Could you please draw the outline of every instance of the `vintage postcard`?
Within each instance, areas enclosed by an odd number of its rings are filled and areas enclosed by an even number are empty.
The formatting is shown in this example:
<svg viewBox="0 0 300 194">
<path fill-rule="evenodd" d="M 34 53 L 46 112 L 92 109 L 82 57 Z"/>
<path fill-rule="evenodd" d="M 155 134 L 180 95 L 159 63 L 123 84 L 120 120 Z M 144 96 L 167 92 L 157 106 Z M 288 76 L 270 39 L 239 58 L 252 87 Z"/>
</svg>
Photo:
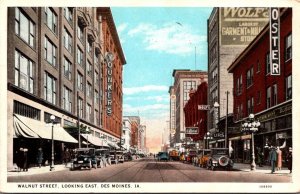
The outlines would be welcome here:
<svg viewBox="0 0 300 194">
<path fill-rule="evenodd" d="M 0 133 L 1 163 L 0 192 L 9 193 L 84 193 L 88 192 L 103 193 L 149 193 L 256 192 L 260 193 L 299 192 L 299 149 L 298 99 L 298 68 L 292 65 L 299 63 L 299 1 L 253 1 L 249 2 L 233 1 L 170 1 L 166 0 L 148 1 L 78 1 L 30 2 L 5 0 L 1 2 L 1 75 L 1 128 Z"/>
</svg>

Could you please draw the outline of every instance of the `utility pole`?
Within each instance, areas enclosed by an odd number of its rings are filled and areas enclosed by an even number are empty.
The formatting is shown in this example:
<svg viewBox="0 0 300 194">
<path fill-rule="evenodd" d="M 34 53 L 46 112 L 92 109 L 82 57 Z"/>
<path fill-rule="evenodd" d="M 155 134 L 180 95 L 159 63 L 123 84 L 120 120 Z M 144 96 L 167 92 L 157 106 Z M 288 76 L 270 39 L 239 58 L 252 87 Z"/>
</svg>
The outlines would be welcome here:
<svg viewBox="0 0 300 194">
<path fill-rule="evenodd" d="M 225 148 L 227 148 L 227 142 L 228 136 L 227 138 L 228 130 L 228 99 L 229 91 L 224 92 L 226 93 L 226 113 L 225 128 Z"/>
</svg>

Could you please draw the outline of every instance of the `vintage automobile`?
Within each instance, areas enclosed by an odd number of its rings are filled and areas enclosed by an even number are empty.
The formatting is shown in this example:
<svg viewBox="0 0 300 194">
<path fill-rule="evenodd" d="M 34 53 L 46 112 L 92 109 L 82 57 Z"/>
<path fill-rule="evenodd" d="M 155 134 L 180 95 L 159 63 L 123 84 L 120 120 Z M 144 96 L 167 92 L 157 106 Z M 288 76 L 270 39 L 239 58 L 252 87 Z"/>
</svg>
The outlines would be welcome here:
<svg viewBox="0 0 300 194">
<path fill-rule="evenodd" d="M 130 152 L 126 152 L 125 154 L 124 152 L 124 161 L 132 161 L 133 159 L 133 157 L 131 153 Z"/>
<path fill-rule="evenodd" d="M 187 163 L 192 163 L 193 159 L 193 158 L 197 156 L 197 151 L 195 150 L 189 150 L 186 155 L 185 160 Z"/>
<path fill-rule="evenodd" d="M 123 163 L 124 163 L 124 151 L 118 150 L 116 150 L 116 154 L 118 159 L 118 162 Z"/>
<path fill-rule="evenodd" d="M 167 152 L 159 152 L 157 155 L 157 160 L 160 161 L 164 160 L 167 161 L 169 160 L 169 156 Z"/>
<path fill-rule="evenodd" d="M 98 167 L 102 168 L 107 166 L 108 165 L 112 164 L 111 163 L 110 160 L 109 149 L 107 148 L 101 148 L 99 149 L 95 149 L 95 153 L 97 160 Z"/>
<path fill-rule="evenodd" d="M 227 148 L 211 148 L 211 154 L 208 159 L 207 164 L 207 168 L 213 170 L 214 170 L 217 168 L 224 168 L 228 170 L 231 170 L 233 167 L 234 162 L 230 159 L 229 154 L 229 149 Z"/>
<path fill-rule="evenodd" d="M 179 152 L 178 151 L 174 149 L 174 150 L 169 151 L 169 156 L 170 160 L 173 160 L 178 161 L 180 159 Z"/>
<path fill-rule="evenodd" d="M 91 167 L 97 168 L 97 159 L 95 155 L 95 149 L 93 148 L 77 148 L 76 151 L 76 156 L 73 161 L 71 165 L 70 171 L 71 170 L 81 169 L 83 167 L 90 169 L 93 168 Z"/>
<path fill-rule="evenodd" d="M 110 153 L 110 157 L 111 163 L 118 164 L 119 161 L 118 156 L 116 150 L 111 150 Z"/>
</svg>

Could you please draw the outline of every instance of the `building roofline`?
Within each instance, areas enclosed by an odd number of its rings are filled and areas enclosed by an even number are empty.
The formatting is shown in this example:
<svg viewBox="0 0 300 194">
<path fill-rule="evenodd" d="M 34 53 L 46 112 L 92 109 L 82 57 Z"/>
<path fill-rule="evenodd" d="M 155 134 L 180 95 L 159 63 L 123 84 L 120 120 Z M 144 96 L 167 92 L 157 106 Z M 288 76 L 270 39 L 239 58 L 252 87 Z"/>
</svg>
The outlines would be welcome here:
<svg viewBox="0 0 300 194">
<path fill-rule="evenodd" d="M 122 47 L 115 24 L 111 10 L 109 7 L 98 7 L 97 10 L 97 15 L 103 15 L 107 16 L 107 22 L 109 27 L 112 31 L 112 36 L 116 44 L 119 55 L 120 53 L 122 64 L 125 65 L 127 63 L 126 60 Z"/>
<path fill-rule="evenodd" d="M 240 54 L 232 63 L 227 69 L 229 73 L 233 73 L 234 68 L 239 64 L 239 63 L 247 54 L 261 39 L 264 36 L 269 32 L 269 27 L 270 23 L 268 22 L 261 32 L 257 35 L 254 39 Z M 285 14 L 288 9 L 289 8 L 285 8 L 281 11 L 280 16 L 281 17 Z"/>
</svg>

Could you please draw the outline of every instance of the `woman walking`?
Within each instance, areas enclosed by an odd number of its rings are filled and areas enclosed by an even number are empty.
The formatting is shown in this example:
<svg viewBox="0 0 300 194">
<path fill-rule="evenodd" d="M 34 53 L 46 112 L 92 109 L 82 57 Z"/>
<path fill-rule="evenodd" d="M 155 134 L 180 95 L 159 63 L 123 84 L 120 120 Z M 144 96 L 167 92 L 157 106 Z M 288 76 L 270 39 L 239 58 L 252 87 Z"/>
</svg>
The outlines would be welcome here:
<svg viewBox="0 0 300 194">
<path fill-rule="evenodd" d="M 289 147 L 289 152 L 287 156 L 287 160 L 286 158 L 287 162 L 288 169 L 290 170 L 290 173 L 292 173 L 292 149 L 293 148 Z"/>
<path fill-rule="evenodd" d="M 38 166 L 39 166 L 40 169 L 43 161 L 43 153 L 42 148 L 39 148 L 37 154 L 37 158 L 36 158 Z"/>
<path fill-rule="evenodd" d="M 277 152 L 276 150 L 277 154 L 277 171 L 280 171 L 282 167 L 282 152 L 278 146 L 277 148 Z"/>
</svg>

